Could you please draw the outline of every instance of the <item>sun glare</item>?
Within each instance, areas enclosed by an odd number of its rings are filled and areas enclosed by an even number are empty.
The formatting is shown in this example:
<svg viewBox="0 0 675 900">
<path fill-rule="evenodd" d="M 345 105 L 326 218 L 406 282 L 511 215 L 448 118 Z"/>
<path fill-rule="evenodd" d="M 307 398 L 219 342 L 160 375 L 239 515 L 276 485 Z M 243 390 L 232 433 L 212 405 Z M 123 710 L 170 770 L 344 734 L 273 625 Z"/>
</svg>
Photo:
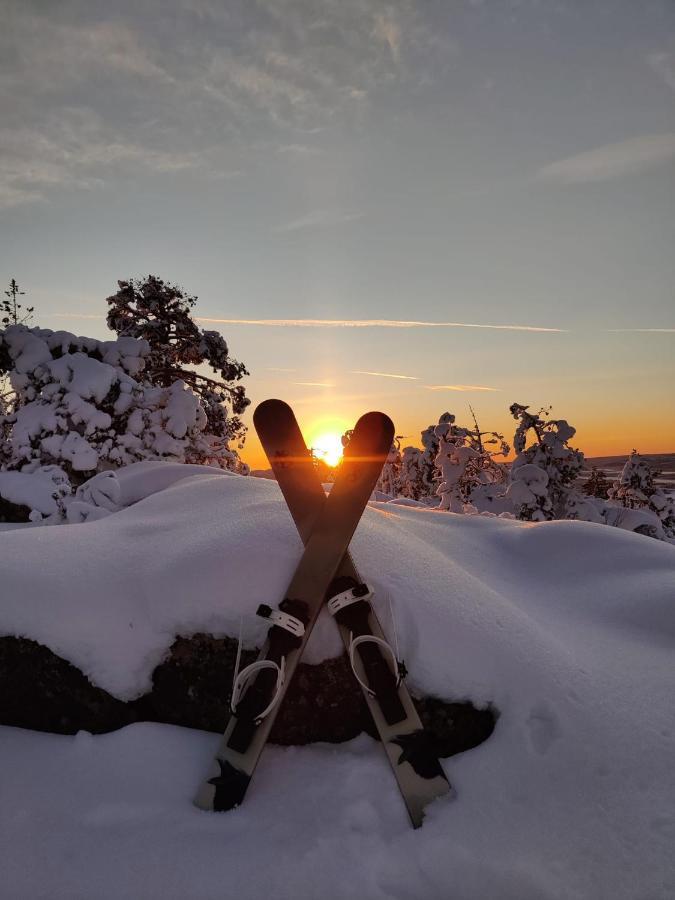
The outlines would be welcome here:
<svg viewBox="0 0 675 900">
<path fill-rule="evenodd" d="M 336 466 L 339 462 L 343 454 L 343 447 L 341 441 L 341 434 L 325 432 L 316 436 L 311 442 L 314 453 L 331 467 Z"/>
</svg>

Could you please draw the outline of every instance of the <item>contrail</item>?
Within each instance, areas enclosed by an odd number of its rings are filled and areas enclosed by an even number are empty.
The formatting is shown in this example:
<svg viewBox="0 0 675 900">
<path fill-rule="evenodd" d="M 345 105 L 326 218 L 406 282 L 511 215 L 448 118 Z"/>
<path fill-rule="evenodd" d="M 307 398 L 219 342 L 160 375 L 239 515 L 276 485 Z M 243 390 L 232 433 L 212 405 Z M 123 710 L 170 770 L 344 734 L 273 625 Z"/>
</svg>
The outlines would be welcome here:
<svg viewBox="0 0 675 900">
<path fill-rule="evenodd" d="M 464 392 L 476 391 L 491 392 L 498 392 L 502 390 L 494 387 L 473 385 L 454 384 L 452 385 L 424 385 L 428 390 L 435 391 L 444 391 L 446 390 Z"/>
<path fill-rule="evenodd" d="M 373 376 L 406 380 L 419 380 L 419 378 L 415 376 L 409 376 L 405 375 L 370 371 L 365 371 L 353 370 L 350 374 L 355 374 Z"/>
<path fill-rule="evenodd" d="M 324 319 L 238 319 L 195 316 L 197 322 L 246 326 L 324 328 L 428 328 L 432 327 L 449 328 L 463 328 L 543 333 L 569 333 L 568 329 L 522 325 L 503 325 L 468 323 L 374 319 L 334 320 Z M 104 315 L 65 312 L 59 313 L 45 314 L 44 318 L 81 319 L 103 319 Z M 674 331 L 675 329 L 612 329 L 612 331 Z"/>
<path fill-rule="evenodd" d="M 566 329 L 520 325 L 501 325 L 466 323 L 377 319 L 358 319 L 340 320 L 318 319 L 238 319 L 207 317 L 197 317 L 197 321 L 212 323 L 249 326 L 284 327 L 362 328 L 380 327 L 385 328 L 427 328 L 431 327 L 454 328 L 466 328 L 534 332 L 565 333 Z"/>
</svg>

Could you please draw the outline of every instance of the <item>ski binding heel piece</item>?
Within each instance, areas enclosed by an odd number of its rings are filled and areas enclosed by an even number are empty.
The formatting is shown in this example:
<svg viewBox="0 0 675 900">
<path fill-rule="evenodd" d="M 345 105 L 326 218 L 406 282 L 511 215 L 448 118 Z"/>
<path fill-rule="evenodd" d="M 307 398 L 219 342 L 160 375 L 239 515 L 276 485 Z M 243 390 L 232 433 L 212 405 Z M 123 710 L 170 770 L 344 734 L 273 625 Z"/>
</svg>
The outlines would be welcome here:
<svg viewBox="0 0 675 900">
<path fill-rule="evenodd" d="M 305 625 L 301 620 L 289 614 L 278 609 L 274 609 L 266 604 L 261 604 L 258 608 L 256 614 L 271 621 L 274 625 L 279 626 L 298 638 L 303 638 L 305 631 Z"/>
<path fill-rule="evenodd" d="M 276 706 L 281 695 L 285 681 L 285 661 L 283 657 L 280 666 L 272 660 L 265 659 L 256 661 L 246 667 L 236 674 L 232 690 L 232 697 L 230 706 L 232 713 L 236 716 L 236 708 L 249 683 L 250 679 L 262 669 L 275 669 L 277 674 L 275 689 L 272 699 L 266 708 L 255 717 L 254 721 L 256 725 L 260 724 L 263 720 Z"/>
<path fill-rule="evenodd" d="M 349 649 L 349 656 L 351 667 L 356 678 L 359 683 L 368 693 L 371 697 L 375 697 L 376 693 L 361 679 L 357 672 L 355 665 L 354 654 L 356 649 L 359 644 L 369 642 L 377 644 L 383 648 L 391 657 L 396 675 L 396 687 L 397 689 L 407 674 L 407 670 L 403 661 L 398 659 L 390 644 L 384 639 L 374 635 L 364 634 L 350 640 Z"/>
<path fill-rule="evenodd" d="M 333 617 L 344 608 L 354 603 L 361 601 L 369 602 L 375 593 L 369 585 L 363 583 L 335 595 L 327 603 L 328 610 Z"/>
</svg>

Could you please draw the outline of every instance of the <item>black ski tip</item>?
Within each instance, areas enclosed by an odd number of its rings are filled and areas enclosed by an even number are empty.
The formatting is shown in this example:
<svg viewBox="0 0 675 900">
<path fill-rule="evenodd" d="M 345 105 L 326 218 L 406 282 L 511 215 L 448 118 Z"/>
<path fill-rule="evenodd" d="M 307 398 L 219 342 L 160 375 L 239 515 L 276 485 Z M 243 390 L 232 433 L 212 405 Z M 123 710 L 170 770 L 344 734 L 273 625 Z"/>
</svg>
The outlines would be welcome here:
<svg viewBox="0 0 675 900">
<path fill-rule="evenodd" d="M 354 436 L 345 449 L 345 459 L 358 453 L 357 444 L 359 435 L 369 435 L 368 443 L 372 446 L 377 446 L 381 452 L 388 452 L 394 439 L 395 429 L 392 421 L 387 415 L 381 412 L 373 411 L 364 414 L 358 420 L 354 429 Z"/>
<path fill-rule="evenodd" d="M 257 429 L 257 420 L 271 416 L 275 416 L 281 413 L 285 415 L 291 415 L 294 419 L 292 409 L 286 402 L 279 399 L 271 398 L 259 403 L 253 414 L 253 420 Z"/>
<path fill-rule="evenodd" d="M 215 791 L 213 806 L 214 811 L 222 812 L 230 810 L 240 805 L 244 797 L 250 781 L 250 776 L 234 767 L 227 761 L 217 758 L 217 762 L 220 767 L 220 774 L 208 780 L 208 783 L 214 785 Z"/>
</svg>

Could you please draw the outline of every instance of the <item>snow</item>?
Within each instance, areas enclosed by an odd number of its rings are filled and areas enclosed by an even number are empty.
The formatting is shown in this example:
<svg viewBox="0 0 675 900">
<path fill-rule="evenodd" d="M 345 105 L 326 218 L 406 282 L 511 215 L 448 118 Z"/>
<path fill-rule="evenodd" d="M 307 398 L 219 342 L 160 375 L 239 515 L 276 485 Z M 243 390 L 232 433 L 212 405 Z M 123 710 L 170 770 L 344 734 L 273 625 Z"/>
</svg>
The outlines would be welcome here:
<svg viewBox="0 0 675 900">
<path fill-rule="evenodd" d="M 224 425 L 226 410 L 213 390 L 204 400 L 181 379 L 166 387 L 154 386 L 143 374 L 150 348 L 147 341 L 126 337 L 113 341 L 101 341 L 64 332 L 14 325 L 0 330 L 0 348 L 14 364 L 9 370 L 10 381 L 17 394 L 8 413 L 2 463 L 4 468 L 17 469 L 44 464 L 59 464 L 76 485 L 83 481 L 83 473 L 95 473 L 117 466 L 150 459 L 218 463 L 225 468 L 244 469 L 223 433 L 210 434 L 207 406 Z M 227 347 L 220 337 L 212 351 L 227 355 Z M 35 519 L 42 513 L 36 506 L 32 511 Z M 62 515 L 52 517 L 52 523 L 62 519 Z"/>
<path fill-rule="evenodd" d="M 496 517 L 464 516 L 408 505 L 374 502 L 367 508 L 352 545 L 356 563 L 377 591 L 376 604 L 386 629 L 390 599 L 412 691 L 494 705 L 501 712 L 494 735 L 479 747 L 443 762 L 458 797 L 434 803 L 420 832 L 411 830 L 381 749 L 365 735 L 348 744 L 266 749 L 243 808 L 227 814 L 200 813 L 190 802 L 217 745 L 217 736 L 162 725 L 138 724 L 109 735 L 64 737 L 0 728 L 0 764 L 4 773 L 0 819 L 3 872 L 0 896 L 37 898 L 132 897 L 260 898 L 272 891 L 280 898 L 535 898 L 667 898 L 675 893 L 674 839 L 675 550 L 672 546 L 629 531 L 578 521 L 526 523 Z M 82 669 L 92 681 L 124 700 L 148 690 L 151 672 L 179 633 L 236 634 L 243 614 L 245 644 L 260 642 L 266 624 L 252 614 L 259 603 L 279 601 L 302 549 L 276 484 L 203 467 L 143 462 L 117 471 L 117 488 L 97 483 L 100 500 L 125 507 L 98 520 L 56 527 L 25 525 L 3 532 L 3 589 L 0 601 L 0 633 L 33 637 Z M 307 647 L 310 662 L 341 651 L 333 621 L 323 616 Z"/>
<path fill-rule="evenodd" d="M 46 466 L 30 474 L 18 472 L 0 472 L 0 497 L 12 503 L 25 506 L 46 516 L 54 514 L 57 510 L 57 505 L 55 497 L 59 492 L 59 476 L 64 475 L 59 468 L 54 466 Z"/>
</svg>

